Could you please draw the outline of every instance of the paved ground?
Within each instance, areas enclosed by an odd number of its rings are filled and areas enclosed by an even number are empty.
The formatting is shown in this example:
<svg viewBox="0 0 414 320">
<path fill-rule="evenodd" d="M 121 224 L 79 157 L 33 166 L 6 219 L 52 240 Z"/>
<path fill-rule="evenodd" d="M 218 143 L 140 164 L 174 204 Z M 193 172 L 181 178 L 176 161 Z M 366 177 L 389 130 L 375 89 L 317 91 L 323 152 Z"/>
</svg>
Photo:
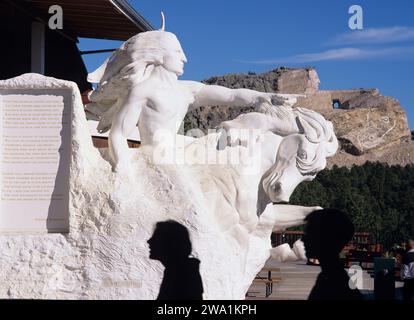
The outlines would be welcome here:
<svg viewBox="0 0 414 320">
<path fill-rule="evenodd" d="M 273 292 L 267 299 L 265 296 L 265 284 L 253 284 L 249 289 L 247 299 L 285 300 L 306 300 L 313 286 L 320 271 L 320 267 L 316 266 L 309 266 L 304 262 L 280 263 L 274 260 L 268 260 L 264 268 L 274 267 L 272 268 L 280 268 L 280 272 L 272 272 L 273 277 L 281 277 L 281 281 L 273 286 Z M 374 285 L 374 281 L 366 271 L 363 271 L 363 286 L 361 291 L 367 299 L 372 299 Z M 261 271 L 260 275 L 266 278 L 266 273 Z"/>
</svg>

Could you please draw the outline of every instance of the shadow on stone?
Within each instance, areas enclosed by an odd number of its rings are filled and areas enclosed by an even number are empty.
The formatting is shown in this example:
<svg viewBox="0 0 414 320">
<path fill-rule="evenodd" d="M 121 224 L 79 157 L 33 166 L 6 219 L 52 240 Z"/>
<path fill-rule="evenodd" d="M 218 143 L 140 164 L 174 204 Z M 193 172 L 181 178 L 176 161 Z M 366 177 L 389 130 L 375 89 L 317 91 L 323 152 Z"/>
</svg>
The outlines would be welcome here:
<svg viewBox="0 0 414 320">
<path fill-rule="evenodd" d="M 160 289 L 157 300 L 202 300 L 203 288 L 202 281 L 199 270 L 200 261 L 196 258 L 190 257 L 192 249 L 190 238 L 187 228 L 178 222 L 171 220 L 157 223 L 153 235 L 148 241 L 150 252 L 150 259 L 159 260 L 165 267 L 163 280 Z"/>
</svg>

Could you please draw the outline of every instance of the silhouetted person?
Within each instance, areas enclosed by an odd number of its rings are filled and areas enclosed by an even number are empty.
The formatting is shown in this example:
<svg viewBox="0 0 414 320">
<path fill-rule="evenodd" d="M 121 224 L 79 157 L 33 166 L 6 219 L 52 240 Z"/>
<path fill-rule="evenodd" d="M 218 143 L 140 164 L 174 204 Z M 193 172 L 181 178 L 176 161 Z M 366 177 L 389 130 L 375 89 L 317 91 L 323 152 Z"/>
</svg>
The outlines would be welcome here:
<svg viewBox="0 0 414 320">
<path fill-rule="evenodd" d="M 164 275 L 157 300 L 202 300 L 203 289 L 202 280 L 199 271 L 200 260 L 190 257 L 192 249 L 191 242 L 187 228 L 176 221 L 169 220 L 164 222 L 158 222 L 152 236 L 148 241 L 150 252 L 150 259 L 158 260 L 165 266 Z"/>
<path fill-rule="evenodd" d="M 401 278 L 404 282 L 403 293 L 403 300 L 409 300 L 413 299 L 414 287 L 414 240 L 410 239 L 407 243 L 408 251 L 404 255 L 402 260 L 401 269 Z"/>
<path fill-rule="evenodd" d="M 315 211 L 309 214 L 306 219 L 305 232 L 303 238 L 307 257 L 319 260 L 322 271 L 318 276 L 317 280 L 309 296 L 308 300 L 361 300 L 362 296 L 358 289 L 352 290 L 349 285 L 349 275 L 345 272 L 344 267 L 339 258 L 339 255 L 344 246 L 351 240 L 354 232 L 353 224 L 343 212 L 333 209 L 325 209 Z"/>
</svg>

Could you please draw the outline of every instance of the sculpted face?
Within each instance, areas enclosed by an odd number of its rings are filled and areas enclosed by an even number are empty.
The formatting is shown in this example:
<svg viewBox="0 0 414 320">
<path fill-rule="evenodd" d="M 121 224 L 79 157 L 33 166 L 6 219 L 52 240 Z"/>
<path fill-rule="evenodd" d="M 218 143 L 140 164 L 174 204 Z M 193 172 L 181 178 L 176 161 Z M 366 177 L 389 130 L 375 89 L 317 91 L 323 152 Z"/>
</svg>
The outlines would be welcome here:
<svg viewBox="0 0 414 320">
<path fill-rule="evenodd" d="M 166 69 L 180 76 L 184 73 L 184 64 L 188 61 L 179 42 L 174 35 L 174 37 L 169 37 L 165 40 L 164 44 L 165 48 L 165 54 L 163 58 L 163 64 Z"/>
<path fill-rule="evenodd" d="M 263 187 L 268 196 L 273 203 L 287 203 L 295 189 L 301 182 L 312 180 L 318 171 L 322 170 L 325 164 L 325 156 L 320 164 L 317 162 L 313 163 L 318 151 L 318 145 L 311 143 L 301 134 L 296 134 L 285 137 L 282 141 L 279 147 L 275 164 L 265 173 L 263 181 Z M 314 170 L 309 173 L 305 173 L 301 170 L 299 164 L 301 161 L 309 163 L 316 166 Z"/>
</svg>

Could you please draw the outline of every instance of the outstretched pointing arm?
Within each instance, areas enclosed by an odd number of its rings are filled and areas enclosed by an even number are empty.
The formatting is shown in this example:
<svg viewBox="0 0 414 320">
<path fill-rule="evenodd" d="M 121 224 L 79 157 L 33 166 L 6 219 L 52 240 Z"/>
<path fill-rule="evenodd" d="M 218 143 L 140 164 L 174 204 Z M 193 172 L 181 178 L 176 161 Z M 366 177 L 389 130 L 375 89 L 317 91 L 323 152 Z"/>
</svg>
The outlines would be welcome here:
<svg viewBox="0 0 414 320">
<path fill-rule="evenodd" d="M 205 106 L 218 106 L 222 105 L 231 106 L 249 106 L 261 103 L 267 102 L 271 104 L 271 98 L 276 94 L 272 93 L 265 93 L 247 89 L 230 89 L 222 86 L 214 85 L 206 85 L 202 83 L 193 81 L 182 81 L 187 85 L 188 85 L 194 94 L 195 100 L 192 106 L 194 107 Z"/>
</svg>

